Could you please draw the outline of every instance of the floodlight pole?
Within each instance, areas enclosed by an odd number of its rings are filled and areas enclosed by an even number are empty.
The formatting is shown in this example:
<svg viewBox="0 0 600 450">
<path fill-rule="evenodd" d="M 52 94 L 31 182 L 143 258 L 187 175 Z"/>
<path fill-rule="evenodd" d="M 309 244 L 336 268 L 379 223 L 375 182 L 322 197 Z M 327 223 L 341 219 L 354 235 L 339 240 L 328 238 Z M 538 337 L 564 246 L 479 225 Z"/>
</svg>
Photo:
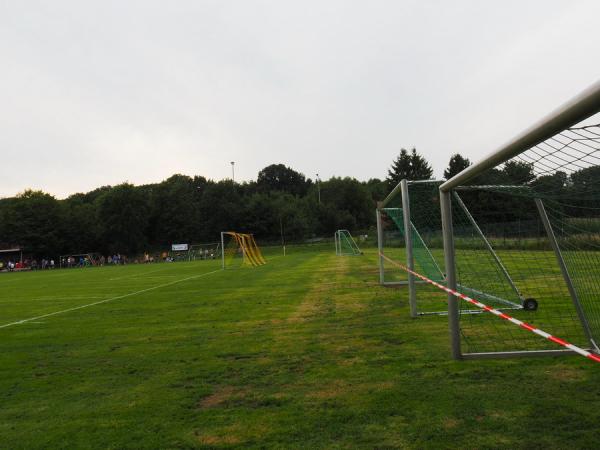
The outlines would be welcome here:
<svg viewBox="0 0 600 450">
<path fill-rule="evenodd" d="M 234 168 L 235 162 L 233 161 L 231 161 L 232 175 L 232 184 L 235 185 L 235 173 Z"/>
<path fill-rule="evenodd" d="M 316 175 L 316 179 L 318 194 L 318 201 L 319 205 L 321 203 L 320 188 L 320 180 L 318 172 Z"/>
</svg>

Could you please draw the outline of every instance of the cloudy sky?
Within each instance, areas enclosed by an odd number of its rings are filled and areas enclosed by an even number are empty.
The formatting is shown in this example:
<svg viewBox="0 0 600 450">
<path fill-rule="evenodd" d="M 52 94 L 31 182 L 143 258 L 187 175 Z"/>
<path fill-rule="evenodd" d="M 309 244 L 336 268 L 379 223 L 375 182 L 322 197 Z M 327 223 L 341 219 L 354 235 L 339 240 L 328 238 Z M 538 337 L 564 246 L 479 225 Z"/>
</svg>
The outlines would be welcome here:
<svg viewBox="0 0 600 450">
<path fill-rule="evenodd" d="M 10 196 L 27 188 L 41 189 L 60 197 L 102 185 L 128 181 L 136 184 L 159 181 L 174 173 L 197 174 L 216 180 L 231 177 L 230 161 L 236 161 L 236 180 L 250 180 L 266 165 L 282 162 L 312 177 L 351 176 L 361 179 L 382 178 L 401 147 L 415 147 L 430 160 L 439 176 L 452 153 L 459 151 L 475 161 L 600 77 L 600 61 L 598 57 L 600 4 L 599 0 L 483 1 L 261 1 L 255 0 L 133 1 L 56 1 L 0 0 L 0 196 Z"/>
</svg>

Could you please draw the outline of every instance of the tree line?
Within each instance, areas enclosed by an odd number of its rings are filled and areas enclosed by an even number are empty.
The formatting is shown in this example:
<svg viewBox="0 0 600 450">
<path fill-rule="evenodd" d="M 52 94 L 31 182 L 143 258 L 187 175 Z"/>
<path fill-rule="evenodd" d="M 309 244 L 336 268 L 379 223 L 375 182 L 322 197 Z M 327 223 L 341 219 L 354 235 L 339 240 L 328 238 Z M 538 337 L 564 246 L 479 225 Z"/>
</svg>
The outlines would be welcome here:
<svg viewBox="0 0 600 450">
<path fill-rule="evenodd" d="M 261 170 L 255 180 L 238 184 L 230 180 L 214 181 L 201 176 L 174 175 L 159 183 L 135 186 L 129 183 L 100 187 L 90 192 L 74 194 L 65 199 L 58 199 L 45 192 L 28 190 L 14 197 L 0 199 L 0 246 L 19 245 L 34 256 L 42 256 L 88 252 L 138 254 L 148 250 L 165 248 L 174 243 L 198 243 L 216 241 L 221 231 L 233 230 L 254 233 L 260 241 L 296 242 L 315 237 L 332 235 L 336 229 L 345 228 L 355 233 L 371 231 L 375 225 L 374 208 L 401 179 L 429 179 L 434 175 L 431 166 L 416 150 L 402 149 L 391 165 L 386 179 L 371 179 L 363 181 L 348 177 L 333 177 L 327 180 L 313 180 L 283 164 L 273 164 Z M 533 167 L 507 165 L 495 175 L 497 184 L 505 183 L 507 178 L 521 182 L 533 182 Z M 449 178 L 467 167 L 470 161 L 456 153 L 450 160 L 443 177 Z M 553 178 L 537 182 L 551 184 L 561 181 Z M 580 175 L 581 183 L 586 181 L 585 174 Z"/>
</svg>

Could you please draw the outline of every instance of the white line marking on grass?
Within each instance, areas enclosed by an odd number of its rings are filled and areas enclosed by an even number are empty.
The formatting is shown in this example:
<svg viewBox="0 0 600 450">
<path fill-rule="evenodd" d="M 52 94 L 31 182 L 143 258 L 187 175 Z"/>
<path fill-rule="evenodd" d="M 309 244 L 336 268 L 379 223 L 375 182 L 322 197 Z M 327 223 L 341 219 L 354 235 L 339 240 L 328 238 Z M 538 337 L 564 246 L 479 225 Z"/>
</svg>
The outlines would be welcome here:
<svg viewBox="0 0 600 450">
<path fill-rule="evenodd" d="M 101 304 L 116 300 L 125 298 L 169 286 L 182 282 L 216 273 L 222 271 L 222 269 L 218 269 L 213 271 L 188 277 L 170 282 L 162 284 L 130 293 L 83 305 L 78 306 L 59 311 L 54 312 L 6 324 L 0 325 L 0 329 L 29 322 L 35 321 L 40 319 L 65 313 Z"/>
</svg>

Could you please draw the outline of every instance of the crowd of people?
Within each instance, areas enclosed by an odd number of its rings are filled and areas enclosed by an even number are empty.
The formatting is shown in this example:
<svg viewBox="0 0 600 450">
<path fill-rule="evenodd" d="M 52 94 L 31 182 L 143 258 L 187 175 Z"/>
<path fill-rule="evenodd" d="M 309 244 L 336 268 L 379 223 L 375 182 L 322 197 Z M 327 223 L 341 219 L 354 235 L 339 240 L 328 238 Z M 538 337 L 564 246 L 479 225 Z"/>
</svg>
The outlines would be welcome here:
<svg viewBox="0 0 600 450">
<path fill-rule="evenodd" d="M 8 272 L 28 270 L 51 270 L 57 268 L 83 268 L 93 266 L 105 266 L 124 265 L 130 263 L 141 263 L 172 262 L 182 260 L 204 260 L 215 259 L 216 255 L 214 250 L 203 249 L 193 253 L 193 257 L 176 255 L 167 252 L 163 252 L 155 255 L 146 252 L 142 257 L 130 260 L 127 256 L 117 253 L 108 256 L 88 254 L 60 256 L 56 261 L 52 258 L 43 258 L 38 261 L 36 258 L 27 258 L 22 260 L 8 259 L 0 260 L 0 272 Z"/>
<path fill-rule="evenodd" d="M 55 260 L 43 258 L 39 261 L 39 263 L 37 259 L 27 259 L 16 261 L 11 260 L 13 259 L 4 260 L 0 260 L 0 272 L 5 271 L 11 272 L 13 271 L 32 270 L 36 270 L 55 269 Z"/>
</svg>

